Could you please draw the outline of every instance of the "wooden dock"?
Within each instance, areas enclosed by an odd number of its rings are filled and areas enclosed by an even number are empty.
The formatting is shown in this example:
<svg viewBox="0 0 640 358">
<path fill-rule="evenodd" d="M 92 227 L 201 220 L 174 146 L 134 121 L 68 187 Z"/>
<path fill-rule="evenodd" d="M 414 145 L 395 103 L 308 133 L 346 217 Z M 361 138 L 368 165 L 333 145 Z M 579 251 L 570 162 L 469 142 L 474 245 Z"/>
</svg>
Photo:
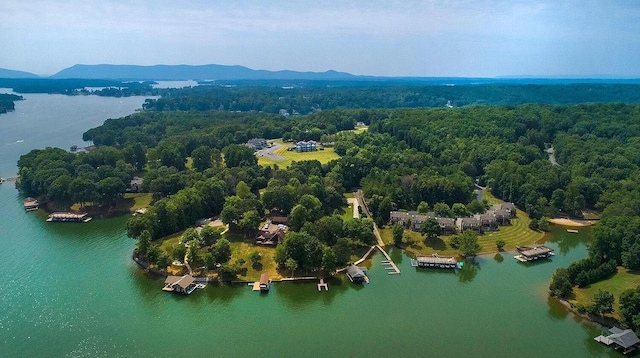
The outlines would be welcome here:
<svg viewBox="0 0 640 358">
<path fill-rule="evenodd" d="M 378 245 L 374 246 L 385 256 L 387 260 L 380 262 L 384 265 L 388 265 L 391 266 L 385 269 L 389 270 L 394 272 L 388 272 L 388 274 L 400 274 L 401 272 L 384 249 Z"/>
<path fill-rule="evenodd" d="M 320 279 L 320 281 L 317 285 L 318 291 L 322 291 L 322 287 L 323 288 L 327 291 L 328 291 L 328 284 L 324 282 L 324 279 Z"/>
</svg>

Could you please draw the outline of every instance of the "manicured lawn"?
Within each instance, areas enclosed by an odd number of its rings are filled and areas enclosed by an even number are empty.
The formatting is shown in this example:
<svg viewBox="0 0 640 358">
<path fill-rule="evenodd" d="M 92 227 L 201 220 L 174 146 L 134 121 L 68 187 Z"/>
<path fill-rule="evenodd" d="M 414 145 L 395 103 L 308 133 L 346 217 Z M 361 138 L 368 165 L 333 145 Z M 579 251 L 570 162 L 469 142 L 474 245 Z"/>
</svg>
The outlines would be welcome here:
<svg viewBox="0 0 640 358">
<path fill-rule="evenodd" d="M 616 299 L 614 305 L 615 313 L 612 315 L 619 320 L 619 305 L 618 301 L 621 293 L 626 290 L 640 286 L 640 274 L 635 272 L 633 273 L 629 272 L 623 267 L 618 267 L 618 272 L 612 277 L 604 281 L 595 283 L 585 288 L 580 288 L 574 287 L 575 300 L 569 300 L 573 303 L 579 303 L 586 306 L 590 304 L 595 293 L 600 289 L 612 293 Z"/>
<path fill-rule="evenodd" d="M 281 167 L 287 167 L 294 161 L 317 160 L 324 164 L 334 159 L 338 159 L 339 155 L 335 153 L 334 148 L 326 148 L 323 150 L 319 150 L 311 152 L 305 152 L 287 151 L 288 148 L 294 144 L 290 143 L 284 143 L 279 140 L 272 141 L 283 145 L 272 154 L 284 157 L 285 159 L 281 161 L 276 161 L 262 157 L 258 157 L 258 165 L 269 166 L 275 164 Z"/>
</svg>

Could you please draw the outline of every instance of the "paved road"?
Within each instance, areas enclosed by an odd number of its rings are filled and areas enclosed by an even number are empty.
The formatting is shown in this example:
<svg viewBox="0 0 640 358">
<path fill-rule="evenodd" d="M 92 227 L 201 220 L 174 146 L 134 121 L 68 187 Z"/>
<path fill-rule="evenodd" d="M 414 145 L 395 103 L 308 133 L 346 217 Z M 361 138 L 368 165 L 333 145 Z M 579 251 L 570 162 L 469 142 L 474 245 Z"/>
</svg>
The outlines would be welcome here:
<svg viewBox="0 0 640 358">
<path fill-rule="evenodd" d="M 257 157 L 262 157 L 276 161 L 283 161 L 287 158 L 278 155 L 272 154 L 278 149 L 283 146 L 280 144 L 273 144 L 270 148 L 268 147 L 261 149 L 256 152 Z"/>
</svg>

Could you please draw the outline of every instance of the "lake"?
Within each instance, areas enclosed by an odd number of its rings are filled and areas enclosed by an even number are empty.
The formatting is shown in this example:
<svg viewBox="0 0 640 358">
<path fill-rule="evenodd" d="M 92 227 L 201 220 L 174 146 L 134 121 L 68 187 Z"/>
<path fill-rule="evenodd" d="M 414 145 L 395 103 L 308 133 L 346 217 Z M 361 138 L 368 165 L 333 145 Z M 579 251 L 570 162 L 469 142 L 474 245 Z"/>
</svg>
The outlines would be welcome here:
<svg viewBox="0 0 640 358">
<path fill-rule="evenodd" d="M 530 265 L 519 264 L 509 253 L 500 258 L 489 255 L 478 258 L 476 265 L 467 264 L 458 273 L 413 268 L 400 250 L 391 250 L 391 255 L 402 271 L 402 275 L 388 275 L 381 263 L 382 255 L 377 254 L 368 262 L 371 284 L 362 286 L 351 284 L 343 275 L 329 281 L 329 291 L 318 292 L 315 283 L 274 283 L 269 294 L 262 296 L 245 285 L 228 286 L 210 285 L 186 297 L 161 292 L 162 281 L 148 277 L 130 260 L 135 241 L 126 237 L 124 226 L 128 216 L 90 221 L 86 224 L 46 223 L 43 211 L 27 213 L 22 209 L 22 200 L 12 182 L 0 186 L 3 270 L 0 274 L 0 350 L 4 356 L 96 357 L 185 356 L 338 356 L 549 357 L 553 356 L 576 357 L 622 356 L 592 340 L 601 330 L 595 325 L 576 317 L 547 295 L 548 282 L 554 270 L 585 256 L 590 229 L 580 229 L 580 234 L 568 234 L 563 228 L 554 227 L 549 245 L 556 250 L 555 258 Z M 17 158 L 34 147 L 83 145 L 80 134 L 108 118 L 126 115 L 140 107 L 145 98 L 70 97 L 53 95 L 26 95 L 27 101 L 16 102 L 16 112 L 0 115 L 0 176 L 13 176 Z"/>
</svg>

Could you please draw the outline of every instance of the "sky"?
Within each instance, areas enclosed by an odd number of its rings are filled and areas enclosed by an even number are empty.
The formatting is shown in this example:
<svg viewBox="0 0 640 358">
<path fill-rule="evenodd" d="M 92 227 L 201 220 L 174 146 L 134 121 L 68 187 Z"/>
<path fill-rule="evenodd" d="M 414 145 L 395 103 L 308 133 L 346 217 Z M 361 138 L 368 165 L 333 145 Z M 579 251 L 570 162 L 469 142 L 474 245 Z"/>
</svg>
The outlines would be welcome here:
<svg viewBox="0 0 640 358">
<path fill-rule="evenodd" d="M 550 77 L 582 76 L 631 77 L 640 78 L 640 1 L 632 0 L 558 0 L 524 1 L 520 0 L 328 1 L 302 1 L 128 0 L 1 0 L 0 5 L 0 68 L 26 71 L 42 75 L 50 75 L 75 64 L 131 64 L 144 65 L 167 64 L 211 64 L 240 65 L 255 69 L 310 71 L 318 72 L 332 70 L 373 76 L 467 77 L 529 76 Z"/>
</svg>

